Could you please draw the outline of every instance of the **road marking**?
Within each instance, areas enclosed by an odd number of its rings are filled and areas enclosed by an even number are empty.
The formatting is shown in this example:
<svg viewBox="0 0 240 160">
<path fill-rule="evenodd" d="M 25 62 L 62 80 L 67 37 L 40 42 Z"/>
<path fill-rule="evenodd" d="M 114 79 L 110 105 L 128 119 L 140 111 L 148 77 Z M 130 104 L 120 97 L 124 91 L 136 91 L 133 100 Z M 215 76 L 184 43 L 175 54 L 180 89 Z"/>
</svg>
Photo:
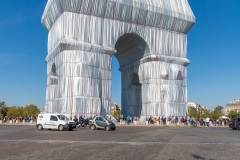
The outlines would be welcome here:
<svg viewBox="0 0 240 160">
<path fill-rule="evenodd" d="M 12 140 L 4 139 L 0 139 L 0 142 L 21 143 L 19 142 L 30 143 L 73 143 L 73 144 L 77 143 L 92 144 L 116 144 L 133 145 L 229 145 L 240 146 L 240 142 L 130 142 L 112 141 L 84 141 L 66 140 L 43 140 L 25 139 L 20 139 Z"/>
</svg>

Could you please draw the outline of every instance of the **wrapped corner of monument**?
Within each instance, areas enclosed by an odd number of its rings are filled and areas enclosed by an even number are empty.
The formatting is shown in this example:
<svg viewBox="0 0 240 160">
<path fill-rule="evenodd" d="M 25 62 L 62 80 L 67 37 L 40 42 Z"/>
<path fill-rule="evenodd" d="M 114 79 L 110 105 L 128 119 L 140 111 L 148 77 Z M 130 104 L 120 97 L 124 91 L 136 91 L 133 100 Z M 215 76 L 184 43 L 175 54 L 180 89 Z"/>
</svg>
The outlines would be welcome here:
<svg viewBox="0 0 240 160">
<path fill-rule="evenodd" d="M 49 32 L 48 41 L 48 55 L 46 58 L 47 66 L 47 86 L 45 112 L 52 113 L 56 112 L 71 115 L 81 115 L 87 117 L 98 114 L 105 115 L 111 113 L 112 58 L 113 54 L 118 59 L 120 67 L 122 84 L 122 111 L 125 116 L 140 116 L 142 120 L 150 116 L 185 116 L 187 111 L 186 107 L 187 99 L 187 76 L 186 67 L 190 63 L 186 56 L 187 44 L 187 34 L 195 22 L 195 18 L 192 12 L 187 0 L 76 0 L 48 0 L 42 19 L 43 24 Z"/>
</svg>

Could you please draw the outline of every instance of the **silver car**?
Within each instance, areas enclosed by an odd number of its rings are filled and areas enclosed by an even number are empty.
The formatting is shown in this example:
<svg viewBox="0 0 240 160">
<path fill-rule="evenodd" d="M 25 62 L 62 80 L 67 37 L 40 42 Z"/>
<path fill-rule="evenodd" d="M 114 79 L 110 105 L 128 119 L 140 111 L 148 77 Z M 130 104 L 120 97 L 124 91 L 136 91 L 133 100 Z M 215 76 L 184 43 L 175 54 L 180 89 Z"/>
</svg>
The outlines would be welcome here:
<svg viewBox="0 0 240 160">
<path fill-rule="evenodd" d="M 95 117 L 94 117 L 92 121 L 90 123 L 90 127 L 92 130 L 99 129 L 104 129 L 108 131 L 111 130 L 115 130 L 116 128 L 115 124 L 110 120 L 102 116 L 97 116 Z"/>
</svg>

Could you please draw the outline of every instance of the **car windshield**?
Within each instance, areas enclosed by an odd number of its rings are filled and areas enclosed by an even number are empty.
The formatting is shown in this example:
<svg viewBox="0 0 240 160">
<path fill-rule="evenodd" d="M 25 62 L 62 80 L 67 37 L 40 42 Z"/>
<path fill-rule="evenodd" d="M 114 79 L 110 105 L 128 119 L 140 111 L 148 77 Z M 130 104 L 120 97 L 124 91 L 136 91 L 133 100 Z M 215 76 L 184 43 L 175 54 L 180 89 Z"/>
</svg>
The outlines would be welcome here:
<svg viewBox="0 0 240 160">
<path fill-rule="evenodd" d="M 68 121 L 69 119 L 64 115 L 57 115 L 60 120 Z"/>
</svg>

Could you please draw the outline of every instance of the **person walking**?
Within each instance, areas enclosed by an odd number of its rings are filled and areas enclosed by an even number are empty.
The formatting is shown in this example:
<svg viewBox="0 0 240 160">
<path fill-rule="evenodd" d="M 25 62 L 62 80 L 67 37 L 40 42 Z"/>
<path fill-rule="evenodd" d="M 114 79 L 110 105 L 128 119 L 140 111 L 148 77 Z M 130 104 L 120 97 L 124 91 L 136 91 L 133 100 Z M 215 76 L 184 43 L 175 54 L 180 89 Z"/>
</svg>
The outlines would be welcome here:
<svg viewBox="0 0 240 160">
<path fill-rule="evenodd" d="M 208 116 L 205 120 L 207 128 L 208 126 L 209 128 L 209 123 L 210 119 Z"/>
<path fill-rule="evenodd" d="M 132 118 L 128 115 L 126 118 L 127 123 L 129 126 L 130 123 Z"/>
<path fill-rule="evenodd" d="M 158 123 L 160 126 L 160 121 L 161 119 L 159 115 L 158 119 Z"/>
<path fill-rule="evenodd" d="M 178 116 L 176 116 L 175 119 L 175 123 L 177 126 L 178 120 Z"/>
</svg>

